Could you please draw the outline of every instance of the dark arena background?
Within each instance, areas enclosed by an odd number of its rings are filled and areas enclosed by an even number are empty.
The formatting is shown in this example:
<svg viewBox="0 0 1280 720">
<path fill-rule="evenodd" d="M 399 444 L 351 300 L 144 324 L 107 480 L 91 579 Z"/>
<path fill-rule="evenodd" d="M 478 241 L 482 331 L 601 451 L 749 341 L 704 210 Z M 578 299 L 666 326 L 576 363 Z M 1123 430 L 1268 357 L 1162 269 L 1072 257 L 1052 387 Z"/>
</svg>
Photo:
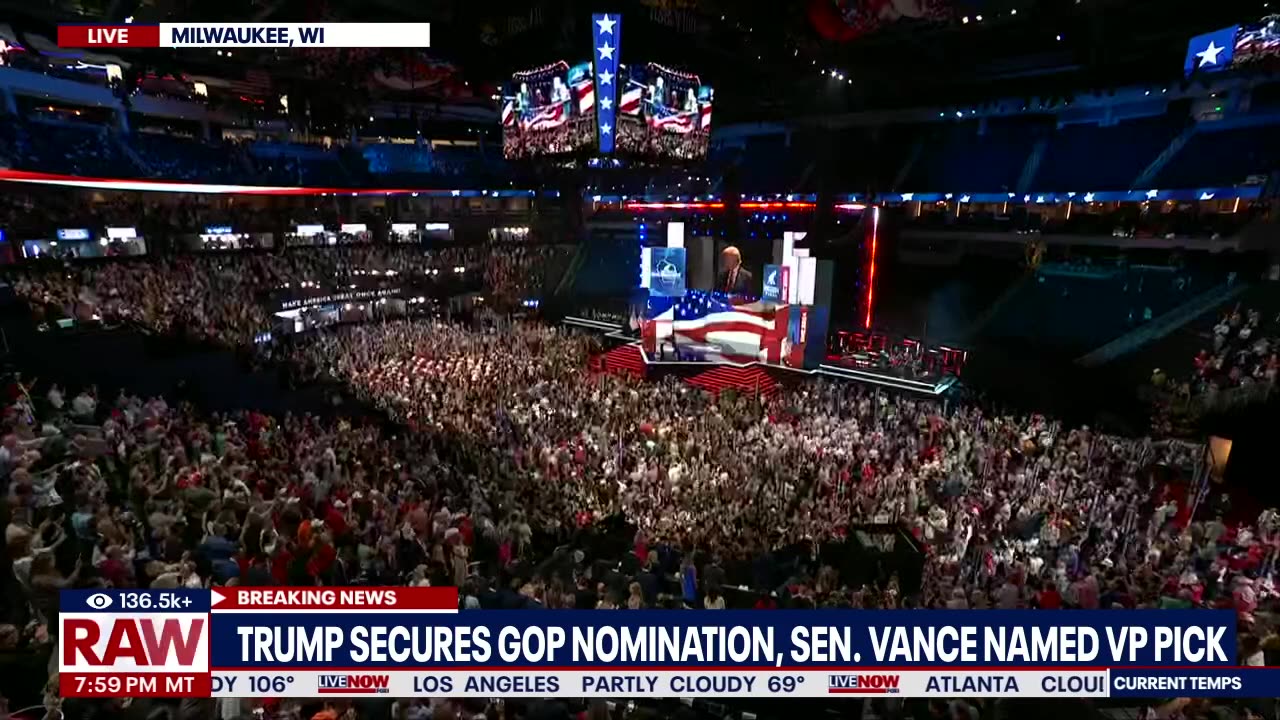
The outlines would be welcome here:
<svg viewBox="0 0 1280 720">
<path fill-rule="evenodd" d="M 226 585 L 454 585 L 466 609 L 1231 608 L 1240 614 L 1242 664 L 1277 666 L 1276 596 L 1271 584 L 1280 535 L 1275 467 L 1280 341 L 1280 9 L 1266 2 L 1191 3 L 1180 0 L 799 0 L 792 2 L 531 0 L 527 3 L 58 1 L 8 8 L 0 21 L 0 265 L 5 393 L 0 460 L 8 550 L 0 600 L 0 690 L 15 718 L 540 718 L 951 718 L 1278 718 L 1274 702 L 964 699 L 492 701 L 371 700 L 336 706 L 301 697 L 229 704 L 141 699 L 129 705 L 57 697 L 51 654 L 59 587 L 204 587 Z M 58 48 L 58 23 L 163 23 L 195 16 L 224 22 L 431 22 L 431 48 L 277 49 Z"/>
</svg>

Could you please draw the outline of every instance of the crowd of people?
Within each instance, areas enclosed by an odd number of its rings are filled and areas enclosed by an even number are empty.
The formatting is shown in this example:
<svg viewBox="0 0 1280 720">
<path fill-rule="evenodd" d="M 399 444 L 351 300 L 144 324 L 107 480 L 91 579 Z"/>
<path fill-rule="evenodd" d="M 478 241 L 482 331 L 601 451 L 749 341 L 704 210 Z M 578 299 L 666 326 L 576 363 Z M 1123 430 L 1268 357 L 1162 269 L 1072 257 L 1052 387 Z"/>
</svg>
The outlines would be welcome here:
<svg viewBox="0 0 1280 720">
<path fill-rule="evenodd" d="M 1211 396 L 1223 391 L 1244 386 L 1274 387 L 1280 365 L 1280 315 L 1268 318 L 1262 310 L 1246 308 L 1237 305 L 1221 314 L 1213 329 L 1212 348 L 1202 349 L 1193 360 L 1195 374 L 1193 391 Z"/>
<path fill-rule="evenodd" d="M 185 404 L 14 378 L 0 416 L 0 476 L 7 478 L 7 558 L 1 640 L 36 649 L 56 642 L 57 590 L 66 587 L 202 587 L 220 584 L 459 586 L 462 608 L 1104 608 L 1229 607 L 1240 613 L 1242 664 L 1259 664 L 1280 646 L 1275 630 L 1272 574 L 1280 541 L 1280 513 L 1241 520 L 1222 502 L 1201 497 L 1202 446 L 1109 436 L 1035 415 L 995 414 L 975 405 L 949 405 L 845 383 L 809 382 L 765 396 L 710 396 L 677 380 L 648 382 L 591 372 L 588 357 L 601 349 L 593 337 L 490 312 L 465 321 L 407 320 L 343 326 L 270 348 L 269 361 L 301 369 L 303 378 L 341 383 L 372 409 L 361 415 L 208 414 Z M 375 246 L 109 263 L 22 271 L 14 287 L 34 308 L 131 321 L 161 334 L 178 331 L 231 346 L 245 346 L 269 319 L 262 293 L 309 284 L 424 273 L 441 263 L 480 275 L 486 293 L 522 293 L 539 246 L 453 248 L 443 251 Z M 855 567 L 847 562 L 851 526 L 899 522 L 925 548 L 918 587 L 894 567 Z M 222 717 L 239 717 L 255 707 L 221 708 Z M 1233 324 L 1237 338 L 1250 321 L 1246 312 Z"/>
<path fill-rule="evenodd" d="M 360 245 L 273 252 L 173 256 L 169 258 L 70 266 L 57 263 L 18 269 L 12 275 L 15 292 L 34 306 L 43 318 L 131 322 L 158 333 L 177 332 L 229 346 L 245 345 L 271 325 L 271 298 L 292 297 L 308 288 L 333 291 L 376 280 L 378 286 L 412 288 L 457 278 L 474 278 L 474 288 L 483 289 L 492 304 L 517 304 L 521 299 L 540 296 L 549 266 L 565 261 L 570 249 L 556 245 L 488 244 L 426 248 L 411 245 L 377 246 Z"/>
<path fill-rule="evenodd" d="M 1280 315 L 1273 316 L 1269 311 L 1237 303 L 1221 310 L 1211 321 L 1207 321 L 1199 335 L 1207 339 L 1201 348 L 1176 375 L 1158 367 L 1152 371 L 1150 386 L 1152 405 L 1152 426 L 1165 434 L 1186 434 L 1193 431 L 1196 420 L 1208 414 L 1219 414 L 1265 402 L 1275 388 L 1280 362 Z"/>
<path fill-rule="evenodd" d="M 469 438 L 487 455 L 473 491 L 502 506 L 523 508 L 520 524 L 548 532 L 593 525 L 620 514 L 638 526 L 637 543 L 702 552 L 752 591 L 776 592 L 778 579 L 758 555 L 784 547 L 841 540 L 851 523 L 903 521 L 930 550 L 926 590 L 912 601 L 927 605 L 1021 606 L 1042 603 L 1098 607 L 1104 594 L 1116 605 L 1143 606 L 1178 599 L 1187 588 L 1185 572 L 1208 584 L 1212 563 L 1226 562 L 1200 526 L 1184 533 L 1195 491 L 1170 504 L 1175 482 L 1154 480 L 1150 469 L 1158 465 L 1189 476 L 1199 460 L 1199 446 L 1104 437 L 1085 429 L 1068 430 L 1042 417 L 989 416 L 974 407 L 947 412 L 931 401 L 894 397 L 843 384 L 811 384 L 764 403 L 750 397 L 720 405 L 680 383 L 632 383 L 609 376 L 588 376 L 582 365 L 591 340 L 547 328 L 520 326 L 482 331 L 429 323 L 388 323 L 325 334 L 296 349 L 297 360 L 347 384 L 409 426 Z M 863 602 L 868 588 L 841 587 L 831 573 L 816 572 L 797 594 L 817 604 Z M 1258 571 L 1270 548 L 1256 548 Z M 495 503 L 471 508 L 481 518 Z M 522 538 L 514 526 L 498 534 Z M 1221 599 L 1235 580 L 1216 588 Z M 1255 529 L 1249 544 L 1269 534 Z M 1050 587 L 1064 596 L 1052 601 Z"/>
<path fill-rule="evenodd" d="M 1270 510 L 1255 522 L 1228 525 L 1209 511 L 1191 518 L 1196 492 L 1177 477 L 1199 461 L 1196 446 L 1109 437 L 1035 416 L 1002 416 L 833 383 L 805 384 L 766 401 L 747 396 L 717 401 L 680 382 L 644 383 L 585 371 L 592 339 L 546 326 L 495 321 L 480 327 L 416 321 L 347 327 L 315 336 L 278 360 L 309 365 L 317 376 L 339 379 L 390 416 L 391 422 L 309 416 L 205 415 L 195 408 L 121 393 L 112 398 L 19 379 L 10 386 L 0 467 L 8 478 L 8 556 L 13 566 L 5 638 L 36 645 L 56 641 L 56 589 L 74 586 L 200 587 L 215 584 L 422 584 L 458 586 L 464 608 L 829 607 L 1062 608 L 1227 606 L 1240 611 L 1252 665 L 1272 646 L 1270 575 L 1280 534 L 1280 516 Z M 842 542 L 852 522 L 904 522 L 928 550 L 921 589 L 905 588 L 893 574 L 857 579 L 819 547 Z"/>
</svg>

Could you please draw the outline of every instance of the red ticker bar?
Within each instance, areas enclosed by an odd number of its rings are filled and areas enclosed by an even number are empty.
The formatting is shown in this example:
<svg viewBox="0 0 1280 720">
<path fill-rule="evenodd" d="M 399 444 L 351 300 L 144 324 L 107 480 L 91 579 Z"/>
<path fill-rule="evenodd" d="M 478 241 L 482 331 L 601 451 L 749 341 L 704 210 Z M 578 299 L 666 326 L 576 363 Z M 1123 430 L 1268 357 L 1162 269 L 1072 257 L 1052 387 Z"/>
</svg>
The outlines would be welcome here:
<svg viewBox="0 0 1280 720">
<path fill-rule="evenodd" d="M 107 698 L 138 697 L 178 698 L 189 697 L 209 697 L 211 693 L 211 676 L 206 673 L 72 673 L 62 672 L 60 676 L 60 696 L 65 697 Z"/>
</svg>

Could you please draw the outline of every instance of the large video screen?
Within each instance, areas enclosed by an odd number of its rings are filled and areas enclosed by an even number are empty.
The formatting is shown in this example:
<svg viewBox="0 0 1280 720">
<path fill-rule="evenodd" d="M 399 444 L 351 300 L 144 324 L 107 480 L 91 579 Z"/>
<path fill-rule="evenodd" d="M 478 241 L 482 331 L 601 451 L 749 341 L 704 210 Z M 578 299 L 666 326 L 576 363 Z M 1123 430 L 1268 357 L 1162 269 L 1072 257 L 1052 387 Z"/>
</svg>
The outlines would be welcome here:
<svg viewBox="0 0 1280 720">
<path fill-rule="evenodd" d="M 590 62 L 571 66 L 561 61 L 545 67 L 514 74 L 501 93 L 501 121 L 503 128 L 504 157 L 509 160 L 574 153 L 595 146 L 595 92 Z"/>
<path fill-rule="evenodd" d="M 1257 62 L 1280 55 L 1280 15 L 1271 15 L 1257 22 L 1240 27 L 1236 39 L 1232 60 L 1233 64 Z"/>
<path fill-rule="evenodd" d="M 709 147 L 712 108 L 714 93 L 711 87 L 702 83 L 699 77 L 651 63 L 646 65 L 633 65 L 622 68 L 618 107 L 616 147 L 618 151 L 656 159 L 697 160 L 705 158 Z"/>
</svg>

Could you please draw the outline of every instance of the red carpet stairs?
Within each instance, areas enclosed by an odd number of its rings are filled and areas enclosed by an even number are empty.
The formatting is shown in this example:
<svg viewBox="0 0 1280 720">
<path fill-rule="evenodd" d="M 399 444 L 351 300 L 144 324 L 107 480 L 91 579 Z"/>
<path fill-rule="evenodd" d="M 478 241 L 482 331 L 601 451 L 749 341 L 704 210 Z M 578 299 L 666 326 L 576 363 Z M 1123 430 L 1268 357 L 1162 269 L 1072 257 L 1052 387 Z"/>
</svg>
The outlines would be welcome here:
<svg viewBox="0 0 1280 720">
<path fill-rule="evenodd" d="M 726 389 L 732 389 L 741 394 L 753 395 L 758 391 L 763 397 L 770 397 L 779 390 L 777 383 L 765 370 L 757 366 L 740 367 L 725 365 L 721 365 L 686 379 L 689 384 L 718 395 Z"/>
<path fill-rule="evenodd" d="M 623 374 L 641 378 L 646 375 L 647 365 L 639 347 L 635 345 L 625 345 L 613 349 L 595 358 L 599 364 L 597 369 L 612 374 Z"/>
</svg>

